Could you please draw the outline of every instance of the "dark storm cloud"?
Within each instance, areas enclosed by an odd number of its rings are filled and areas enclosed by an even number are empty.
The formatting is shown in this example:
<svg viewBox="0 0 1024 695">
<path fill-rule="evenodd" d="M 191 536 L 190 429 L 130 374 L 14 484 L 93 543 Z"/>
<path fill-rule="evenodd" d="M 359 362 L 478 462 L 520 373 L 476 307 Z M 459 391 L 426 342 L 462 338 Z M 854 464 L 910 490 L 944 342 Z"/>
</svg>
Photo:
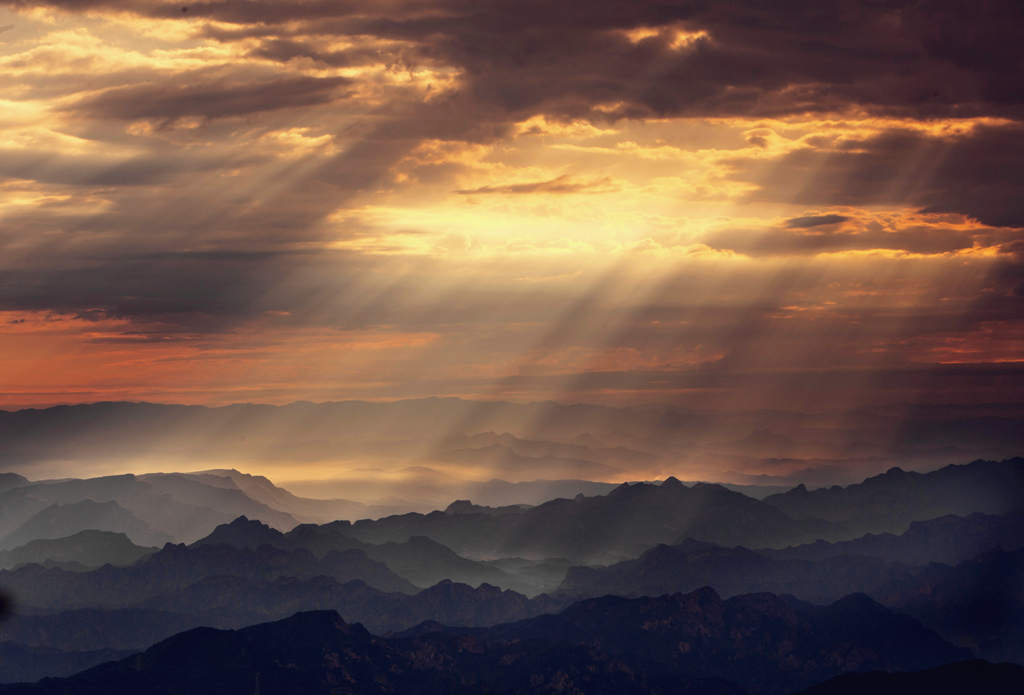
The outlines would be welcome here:
<svg viewBox="0 0 1024 695">
<path fill-rule="evenodd" d="M 832 214 L 826 215 L 815 215 L 799 217 L 786 220 L 785 226 L 791 228 L 803 229 L 826 225 L 838 224 L 851 219 L 847 216 Z"/>
<path fill-rule="evenodd" d="M 183 21 L 205 18 L 236 25 L 240 34 L 286 37 L 292 43 L 277 48 L 298 56 L 303 35 L 371 36 L 403 41 L 416 47 L 416 59 L 452 65 L 464 71 L 466 94 L 510 113 L 541 112 L 565 116 L 746 115 L 800 114 L 854 107 L 911 116 L 1019 115 L 1024 83 L 1021 69 L 1024 50 L 1015 32 L 1024 18 L 1024 6 L 1012 0 L 975 3 L 894 1 L 883 4 L 853 0 L 831 3 L 803 0 L 784 4 L 756 2 L 578 0 L 554 5 L 544 0 L 524 0 L 355 3 L 351 2 L 201 2 L 180 6 L 131 0 L 52 1 L 48 4 L 70 10 L 103 8 Z M 635 28 L 662 30 L 632 42 L 623 31 Z M 680 42 L 676 30 L 707 32 L 708 37 Z M 610 112 L 594 112 L 595 105 L 618 103 Z"/>
<path fill-rule="evenodd" d="M 222 250 L 203 253 L 160 253 L 79 260 L 73 265 L 59 264 L 55 267 L 5 271 L 0 286 L 0 302 L 7 308 L 26 310 L 52 310 L 88 318 L 127 318 L 144 324 L 161 324 L 155 329 L 162 333 L 220 332 L 237 323 L 270 312 L 308 312 L 295 318 L 302 323 L 320 308 L 302 302 L 303 296 L 323 288 L 330 274 L 332 290 L 343 294 L 349 285 L 345 278 L 371 267 L 371 261 L 352 254 L 329 252 Z M 268 276 L 278 278 L 295 274 L 296 280 L 277 284 L 273 290 L 260 292 Z"/>
<path fill-rule="evenodd" d="M 1000 126 L 980 126 L 966 135 L 939 137 L 912 130 L 893 129 L 868 138 L 842 141 L 833 146 L 800 148 L 776 160 L 759 164 L 737 161 L 739 177 L 758 184 L 761 189 L 752 195 L 756 199 L 816 205 L 911 205 L 928 212 L 965 214 L 989 225 L 1024 227 L 1024 198 L 1021 194 L 1021 183 L 1024 179 L 1024 126 L 1014 123 Z"/>
<path fill-rule="evenodd" d="M 171 85 L 165 82 L 114 88 L 78 101 L 71 108 L 77 113 L 92 117 L 132 120 L 147 119 L 171 120 L 188 116 L 215 118 L 239 116 L 255 113 L 328 103 L 338 98 L 338 88 L 351 84 L 350 80 L 341 77 L 321 78 L 298 76 L 235 85 L 228 79 L 204 79 L 183 73 Z"/>
</svg>

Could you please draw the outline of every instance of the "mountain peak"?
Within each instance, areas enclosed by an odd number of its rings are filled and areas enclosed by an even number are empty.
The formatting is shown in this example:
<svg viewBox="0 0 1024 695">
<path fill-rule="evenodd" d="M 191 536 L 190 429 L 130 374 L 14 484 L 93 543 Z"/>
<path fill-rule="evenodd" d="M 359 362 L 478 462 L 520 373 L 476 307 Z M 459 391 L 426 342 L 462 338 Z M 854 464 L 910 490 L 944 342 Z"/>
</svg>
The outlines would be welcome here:
<svg viewBox="0 0 1024 695">
<path fill-rule="evenodd" d="M 470 514 L 477 513 L 483 509 L 478 505 L 473 504 L 471 500 L 465 499 L 460 499 L 452 502 L 445 510 L 445 514 L 453 515 L 466 514 Z"/>
<path fill-rule="evenodd" d="M 279 531 L 258 520 L 250 519 L 244 515 L 240 515 L 229 523 L 218 525 L 209 535 L 196 541 L 194 545 L 206 545 L 219 544 L 240 547 L 256 548 L 262 545 L 275 545 L 283 538 L 283 534 Z"/>
</svg>

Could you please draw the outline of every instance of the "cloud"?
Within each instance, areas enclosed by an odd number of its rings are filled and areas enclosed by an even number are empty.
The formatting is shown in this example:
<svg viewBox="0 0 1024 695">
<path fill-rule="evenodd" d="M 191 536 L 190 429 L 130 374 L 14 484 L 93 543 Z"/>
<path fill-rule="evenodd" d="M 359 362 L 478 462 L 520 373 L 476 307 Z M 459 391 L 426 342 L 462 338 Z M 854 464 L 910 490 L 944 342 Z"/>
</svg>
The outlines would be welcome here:
<svg viewBox="0 0 1024 695">
<path fill-rule="evenodd" d="M 236 83 L 229 79 L 206 79 L 185 73 L 170 83 L 136 85 L 109 89 L 98 94 L 81 99 L 69 107 L 79 114 L 96 118 L 113 118 L 125 120 L 158 119 L 171 120 L 191 116 L 211 119 L 242 116 L 261 112 L 324 104 L 342 97 L 338 90 L 351 84 L 351 80 L 343 77 L 322 78 L 298 76 L 243 83 Z"/>
<path fill-rule="evenodd" d="M 954 225 L 939 217 L 910 218 L 863 215 L 857 218 L 841 215 L 817 215 L 789 219 L 780 228 L 750 229 L 727 229 L 713 232 L 704 237 L 704 242 L 714 248 L 731 250 L 753 256 L 798 255 L 854 251 L 887 250 L 910 254 L 945 254 L 995 244 L 1011 235 L 993 228 L 969 224 Z"/>
<path fill-rule="evenodd" d="M 29 180 L 37 182 L 95 187 L 133 187 L 164 183 L 186 174 L 193 176 L 229 165 L 236 167 L 251 165 L 261 160 L 254 156 L 222 158 L 199 152 L 163 152 L 131 156 L 94 152 L 74 154 L 44 150 L 29 151 L 21 148 L 0 148 L 0 177 Z"/>
<path fill-rule="evenodd" d="M 327 2 L 201 2 L 188 5 L 187 14 L 178 6 L 139 0 L 91 0 L 87 4 L 53 0 L 47 4 L 65 10 L 127 12 L 158 19 L 193 23 L 211 20 L 234 26 L 234 33 L 220 34 L 225 42 L 260 35 L 291 42 L 276 49 L 287 54 L 316 53 L 299 45 L 310 38 L 328 36 L 370 36 L 402 43 L 409 60 L 454 66 L 463 72 L 466 94 L 509 113 L 545 113 L 565 116 L 776 115 L 857 109 L 914 116 L 1020 115 L 1022 50 L 1015 32 L 1023 14 L 1015 0 L 995 0 L 969 10 L 941 0 L 883 6 L 849 1 L 825 5 L 809 0 L 788 4 L 786 13 L 752 0 L 732 3 L 686 2 L 623 3 L 613 0 L 569 3 L 556 12 L 543 0 L 500 0 L 483 4 L 457 0 L 400 0 L 373 5 Z M 680 32 L 694 39 L 679 42 Z M 37 5 L 20 0 L 14 6 Z"/>
<path fill-rule="evenodd" d="M 1013 350 L 990 333 L 1015 336 L 1021 310 L 1022 149 L 1020 3 L 798 2 L 785 8 L 754 1 L 575 2 L 442 0 L 201 2 L 178 5 L 142 0 L 23 0 L 10 4 L 29 11 L 10 35 L 19 49 L 0 68 L 14 87 L 1 93 L 3 149 L 0 158 L 0 310 L 59 314 L 96 328 L 87 345 L 202 343 L 208 369 L 242 337 L 265 348 L 251 363 L 238 356 L 238 372 L 288 374 L 298 340 L 272 345 L 284 332 L 352 330 L 438 334 L 440 338 L 362 372 L 386 375 L 368 396 L 501 389 L 513 394 L 713 393 L 729 408 L 765 383 L 764 403 L 781 392 L 828 398 L 830 384 L 856 394 L 869 374 L 930 360 L 1009 359 Z M 864 371 L 814 386 L 819 370 L 838 363 Z M 336 369 L 344 361 L 328 355 L 309 369 Z M 899 396 L 928 380 L 916 371 Z M 535 118 L 551 128 L 521 130 Z M 57 9 L 38 21 L 39 5 Z"/>
<path fill-rule="evenodd" d="M 916 130 L 893 128 L 871 136 L 799 148 L 777 159 L 758 162 L 735 160 L 737 178 L 757 184 L 759 189 L 750 195 L 752 199 L 815 205 L 912 205 L 925 212 L 965 214 L 989 225 L 1024 227 L 1024 196 L 1019 195 L 1024 173 L 1024 125 L 1012 123 L 1003 125 L 981 125 L 963 135 L 935 136 Z"/>
<path fill-rule="evenodd" d="M 826 225 L 831 225 L 841 223 L 851 219 L 847 216 L 834 214 L 829 214 L 825 215 L 814 215 L 792 218 L 785 221 L 785 227 L 803 229 Z"/>
<path fill-rule="evenodd" d="M 497 185 L 490 185 L 467 189 L 459 189 L 455 192 L 462 195 L 499 194 L 565 194 L 588 193 L 603 193 L 615 190 L 609 177 L 588 181 L 582 181 L 574 179 L 567 174 L 548 180 L 515 184 Z"/>
</svg>

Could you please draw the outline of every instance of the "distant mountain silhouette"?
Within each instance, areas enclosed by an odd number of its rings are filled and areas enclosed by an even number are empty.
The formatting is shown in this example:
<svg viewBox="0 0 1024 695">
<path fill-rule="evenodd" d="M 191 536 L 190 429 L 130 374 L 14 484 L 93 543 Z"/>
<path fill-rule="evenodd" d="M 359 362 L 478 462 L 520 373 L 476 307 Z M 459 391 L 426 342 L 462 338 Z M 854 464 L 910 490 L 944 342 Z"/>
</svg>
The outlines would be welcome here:
<svg viewBox="0 0 1024 695">
<path fill-rule="evenodd" d="M 768 478 L 774 484 L 796 483 L 792 473 L 825 463 L 834 469 L 824 480 L 848 480 L 852 472 L 870 465 L 875 471 L 896 464 L 911 468 L 961 461 L 970 456 L 992 458 L 1008 457 L 1024 449 L 1024 429 L 1018 404 L 993 404 L 857 409 L 841 412 L 797 413 L 789 411 L 727 412 L 664 406 L 612 407 L 588 404 L 486 402 L 449 398 L 423 398 L 386 402 L 293 403 L 279 406 L 244 404 L 216 407 L 114 402 L 0 412 L 0 459 L 22 474 L 39 461 L 67 461 L 71 472 L 99 462 L 140 460 L 144 455 L 178 468 L 199 460 L 214 468 L 238 467 L 244 461 L 320 463 L 335 460 L 423 460 L 449 449 L 473 449 L 498 443 L 525 457 L 571 459 L 630 472 L 617 477 L 632 479 L 636 470 L 666 469 L 684 458 L 723 470 L 738 470 L 736 482 L 755 482 L 758 472 L 779 471 Z M 468 497 L 484 504 L 536 503 L 542 500 L 476 498 L 468 491 L 455 492 L 449 485 L 389 484 L 357 496 L 350 480 L 333 485 L 334 496 L 356 499 L 426 500 L 427 507 L 442 507 L 454 497 Z M 457 479 L 478 479 L 482 468 L 473 461 L 449 463 Z M 599 478 L 574 468 L 573 478 Z M 487 477 L 508 477 L 495 470 Z M 559 492 L 557 496 L 574 496 L 577 492 Z M 772 465 L 785 457 L 785 466 Z"/>
<path fill-rule="evenodd" d="M 284 512 L 303 522 L 323 523 L 341 519 L 357 519 L 379 516 L 378 510 L 372 506 L 349 500 L 339 499 L 316 499 L 300 497 L 276 485 L 266 477 L 247 474 L 234 469 L 213 469 L 184 474 L 206 484 L 217 485 L 219 481 L 228 480 L 250 498 L 265 505 L 270 508 Z"/>
<path fill-rule="evenodd" d="M 227 478 L 218 479 L 217 484 L 208 484 L 184 474 L 152 474 L 137 476 L 131 474 L 96 478 L 33 482 L 0 492 L 0 538 L 12 535 L 35 515 L 54 505 L 71 505 L 91 501 L 97 503 L 114 502 L 150 528 L 154 538 L 135 538 L 127 529 L 90 525 L 84 522 L 51 532 L 40 526 L 39 531 L 64 536 L 89 528 L 124 531 L 137 543 L 153 545 L 170 540 L 190 542 L 205 535 L 218 524 L 227 522 L 242 514 L 259 519 L 278 528 L 290 529 L 297 523 L 294 517 L 250 498 Z M 19 531 L 7 544 L 19 545 L 34 539 L 29 531 Z"/>
<path fill-rule="evenodd" d="M 357 549 L 373 559 L 384 563 L 394 572 L 422 589 L 446 579 L 475 586 L 483 583 L 489 583 L 519 590 L 525 583 L 527 590 L 533 586 L 494 566 L 461 557 L 448 548 L 426 537 L 415 536 L 401 543 L 368 544 L 351 537 L 352 527 L 348 522 L 336 522 L 319 526 L 312 524 L 303 524 L 284 534 L 259 522 L 241 517 L 231 523 L 219 526 L 208 536 L 197 541 L 195 545 L 211 545 L 220 544 L 249 548 L 257 548 L 264 545 L 291 550 L 302 549 L 319 556 L 334 552 Z"/>
<path fill-rule="evenodd" d="M 743 544 L 769 546 L 803 542 L 841 532 L 827 523 L 810 520 L 796 521 L 772 506 L 717 485 L 699 484 L 688 487 L 671 477 L 661 484 L 622 484 L 606 496 L 554 500 L 533 508 L 500 514 L 468 508 L 428 514 L 412 514 L 360 521 L 352 525 L 352 536 L 371 543 L 402 542 L 413 536 L 426 536 L 468 557 L 520 556 L 530 558 L 563 557 L 589 562 L 634 556 L 658 542 L 671 542 L 682 535 L 728 545 Z"/>
<path fill-rule="evenodd" d="M 888 673 L 876 672 L 845 674 L 802 691 L 799 695 L 904 695 L 910 693 L 926 693 L 930 695 L 962 695 L 966 693 L 984 693 L 988 695 L 1016 695 L 1024 691 L 1024 666 L 1003 663 L 995 664 L 980 660 L 971 660 L 941 666 L 928 670 L 906 673 Z"/>
<path fill-rule="evenodd" d="M 0 548 L 14 548 L 38 539 L 53 539 L 67 537 L 85 530 L 98 530 L 124 534 L 135 543 L 146 546 L 161 545 L 170 540 L 169 536 L 153 528 L 114 501 L 96 502 L 90 499 L 64 504 L 54 504 L 38 512 L 0 540 Z"/>
<path fill-rule="evenodd" d="M 488 693 L 686 693 L 783 693 L 853 670 L 926 668 L 964 658 L 964 651 L 949 645 L 911 619 L 894 614 L 863 596 L 851 596 L 825 608 L 764 594 L 724 600 L 708 589 L 690 594 L 630 600 L 607 597 L 575 604 L 562 613 L 484 629 L 450 629 L 432 623 L 391 638 L 374 637 L 361 626 L 345 623 L 336 612 L 309 612 L 231 632 L 201 628 L 176 635 L 133 657 L 94 668 L 66 680 L 50 679 L 33 686 L 5 686 L 1 693 L 247 693 Z"/>
<path fill-rule="evenodd" d="M 912 521 L 930 519 L 951 514 L 964 515 L 976 512 L 1002 514 L 1024 511 L 1024 457 L 999 461 L 977 461 L 964 465 L 951 465 L 929 473 L 910 472 L 895 468 L 855 485 L 826 488 L 810 491 L 801 485 L 785 493 L 770 496 L 763 500 L 794 518 L 807 519 L 821 519 L 844 524 L 858 533 L 903 532 Z"/>
<path fill-rule="evenodd" d="M 6 551 L 0 551 L 0 570 L 33 563 L 47 565 L 75 567 L 86 569 L 99 567 L 105 564 L 120 565 L 130 565 L 145 556 L 155 552 L 158 548 L 137 546 L 123 533 L 93 530 L 85 530 L 63 538 L 34 540 L 22 546 Z"/>
<path fill-rule="evenodd" d="M 260 580 L 270 580 L 280 577 L 306 578 L 324 576 L 343 582 L 358 578 L 384 591 L 416 592 L 416 588 L 380 562 L 371 559 L 361 550 L 334 551 L 320 558 L 305 550 L 287 550 L 265 546 L 255 549 L 216 545 L 187 546 L 167 544 L 159 551 L 128 567 L 105 566 L 88 572 L 77 572 L 31 565 L 0 572 L 0 585 L 12 593 L 19 605 L 32 607 L 38 610 L 53 611 L 95 607 L 122 607 L 136 605 L 163 593 L 177 591 L 206 578 L 221 576 L 230 576 Z M 244 601 L 243 596 L 231 596 L 230 600 Z"/>
</svg>

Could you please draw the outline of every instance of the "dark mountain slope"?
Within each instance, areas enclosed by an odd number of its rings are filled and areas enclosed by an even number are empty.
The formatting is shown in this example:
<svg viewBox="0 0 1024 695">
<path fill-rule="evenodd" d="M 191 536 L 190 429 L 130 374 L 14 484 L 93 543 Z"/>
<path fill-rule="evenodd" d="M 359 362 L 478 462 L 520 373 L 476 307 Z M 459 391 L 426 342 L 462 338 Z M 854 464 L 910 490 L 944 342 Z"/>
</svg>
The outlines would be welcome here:
<svg viewBox="0 0 1024 695">
<path fill-rule="evenodd" d="M 1014 550 L 1024 546 L 1024 514 L 992 515 L 976 513 L 965 517 L 950 515 L 925 521 L 914 521 L 903 534 L 869 534 L 853 540 L 829 543 L 823 541 L 784 549 L 764 549 L 758 552 L 774 558 L 818 560 L 845 555 L 867 556 L 909 564 L 926 564 L 932 562 L 953 564 L 965 561 L 985 552 L 997 549 Z"/>
<path fill-rule="evenodd" d="M 751 690 L 777 692 L 826 678 L 829 671 L 922 668 L 965 656 L 966 650 L 953 647 L 912 619 L 892 612 L 863 595 L 851 595 L 827 606 L 817 606 L 769 594 L 751 594 L 724 600 L 707 587 L 692 593 L 630 599 L 607 597 L 578 602 L 557 615 L 548 615 L 488 630 L 491 639 L 524 640 L 539 639 L 588 645 L 613 655 L 636 660 L 648 660 L 668 668 L 670 672 L 730 679 Z"/>
<path fill-rule="evenodd" d="M 282 618 L 301 610 L 337 610 L 379 634 L 405 629 L 425 621 L 438 621 L 449 625 L 484 626 L 526 618 L 563 608 L 566 603 L 543 596 L 533 598 L 487 585 L 475 588 L 446 581 L 413 595 L 382 592 L 358 580 L 342 583 L 325 576 L 301 579 L 283 577 L 267 580 L 222 575 L 205 578 L 181 588 L 152 596 L 131 608 L 79 609 L 44 615 L 23 612 L 0 624 L 0 639 L 70 650 L 101 647 L 141 649 L 182 630 L 203 625 L 226 628 L 234 628 Z"/>
<path fill-rule="evenodd" d="M 802 485 L 784 493 L 767 497 L 764 501 L 795 518 L 817 518 L 845 524 L 858 533 L 903 532 L 912 521 L 937 518 L 948 514 L 965 515 L 973 513 L 1005 514 L 1024 510 L 1024 457 L 1000 461 L 977 461 L 964 465 L 951 465 L 929 473 L 908 472 L 897 468 L 854 485 L 809 491 Z"/>
<path fill-rule="evenodd" d="M 993 551 L 954 566 L 934 564 L 918 568 L 880 587 L 874 592 L 879 600 L 924 622 L 948 639 L 972 648 L 983 658 L 996 661 L 1013 661 L 1024 665 L 1024 549 L 1011 552 Z"/>
<path fill-rule="evenodd" d="M 832 543 L 820 542 L 790 548 L 749 550 L 741 547 L 727 548 L 688 539 L 672 546 L 662 545 L 645 552 L 640 557 L 604 567 L 572 567 L 558 592 L 577 597 L 611 594 L 634 596 L 692 590 L 705 585 L 712 586 L 726 595 L 764 591 L 793 594 L 806 600 L 828 601 L 853 592 L 876 593 L 880 588 L 905 576 L 914 576 L 910 565 L 937 562 L 960 562 L 999 548 L 1016 549 L 1024 545 L 1024 515 L 994 516 L 977 514 L 966 517 L 949 516 L 925 522 L 916 522 L 902 535 L 868 535 L 852 541 Z"/>
<path fill-rule="evenodd" d="M 68 676 L 99 664 L 128 656 L 129 652 L 107 649 L 68 652 L 44 647 L 34 647 L 8 642 L 0 642 L 0 683 L 30 682 L 46 677 L 55 677 Z"/>
<path fill-rule="evenodd" d="M 692 594 L 633 600 L 606 598 L 576 604 L 562 613 L 479 630 L 450 629 L 430 624 L 393 638 L 375 638 L 360 626 L 347 624 L 334 612 L 301 613 L 284 620 L 229 632 L 202 628 L 177 635 L 133 657 L 92 669 L 67 680 L 46 680 L 35 686 L 0 687 L 1 693 L 247 693 L 595 693 L 741 693 L 782 693 L 852 670 L 925 668 L 963 658 L 964 652 L 947 644 L 912 619 L 894 614 L 863 597 L 853 596 L 823 608 L 765 594 L 722 600 L 709 589 Z"/>
<path fill-rule="evenodd" d="M 873 672 L 841 675 L 803 691 L 798 695 L 902 695 L 912 693 L 926 693 L 930 695 L 963 695 L 967 693 L 984 693 L 988 695 L 1017 695 L 1024 691 L 1024 667 L 1013 664 L 995 664 L 979 660 L 971 660 L 941 666 L 923 671 L 907 673 L 889 673 Z"/>
</svg>

